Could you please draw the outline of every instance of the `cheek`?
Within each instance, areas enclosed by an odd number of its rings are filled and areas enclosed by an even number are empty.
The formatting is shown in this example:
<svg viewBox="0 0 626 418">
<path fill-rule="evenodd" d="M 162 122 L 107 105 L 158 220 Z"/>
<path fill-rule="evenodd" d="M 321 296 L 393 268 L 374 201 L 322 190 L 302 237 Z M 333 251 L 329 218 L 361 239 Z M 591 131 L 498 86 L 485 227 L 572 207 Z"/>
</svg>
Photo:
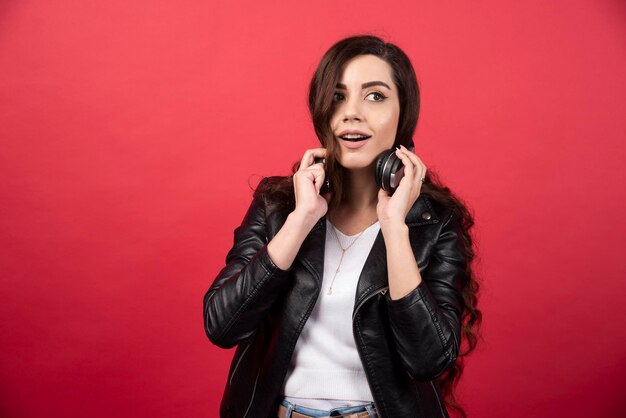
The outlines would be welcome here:
<svg viewBox="0 0 626 418">
<path fill-rule="evenodd" d="M 339 123 L 339 118 L 335 115 L 336 116 L 332 116 L 329 122 L 330 128 L 333 132 L 335 132 Z"/>
<path fill-rule="evenodd" d="M 393 133 L 397 130 L 398 120 L 398 115 L 394 112 L 385 115 L 381 115 L 381 116 L 378 120 L 378 125 L 380 130 L 386 133 Z"/>
</svg>

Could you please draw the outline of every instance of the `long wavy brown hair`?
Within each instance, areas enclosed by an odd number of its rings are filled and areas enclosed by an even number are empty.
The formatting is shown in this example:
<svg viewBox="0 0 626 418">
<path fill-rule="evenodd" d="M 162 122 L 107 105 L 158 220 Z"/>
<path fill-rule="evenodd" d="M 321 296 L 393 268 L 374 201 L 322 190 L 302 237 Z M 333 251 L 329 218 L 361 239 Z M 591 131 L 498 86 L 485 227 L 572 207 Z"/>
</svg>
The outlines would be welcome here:
<svg viewBox="0 0 626 418">
<path fill-rule="evenodd" d="M 347 38 L 335 43 L 323 56 L 312 78 L 309 88 L 308 106 L 316 134 L 323 147 L 327 149 L 325 169 L 333 191 L 329 206 L 329 210 L 339 207 L 346 197 L 343 185 L 345 170 L 337 161 L 338 145 L 330 126 L 330 121 L 334 111 L 333 97 L 336 90 L 336 85 L 347 62 L 357 56 L 369 54 L 379 57 L 388 63 L 392 68 L 393 78 L 399 93 L 400 111 L 397 133 L 394 146 L 403 145 L 409 149 L 413 144 L 412 138 L 417 124 L 420 107 L 420 93 L 414 69 L 408 57 L 400 48 L 377 37 L 369 35 L 361 35 Z M 462 407 L 455 398 L 454 392 L 464 368 L 464 357 L 474 350 L 478 340 L 482 316 L 477 307 L 479 286 L 473 267 L 475 256 L 474 243 L 470 230 L 474 224 L 473 216 L 465 203 L 440 181 L 438 175 L 432 170 L 428 170 L 420 192 L 437 202 L 448 207 L 455 207 L 460 211 L 466 255 L 468 261 L 466 271 L 468 280 L 463 291 L 464 308 L 462 314 L 462 341 L 458 358 L 438 379 L 446 405 L 465 418 L 466 414 Z M 292 176 L 271 178 L 255 191 L 255 196 L 268 193 L 278 198 L 271 201 L 280 203 L 273 209 L 291 212 L 296 208 Z M 292 174 L 298 170 L 300 161 L 296 161 L 292 166 Z"/>
</svg>

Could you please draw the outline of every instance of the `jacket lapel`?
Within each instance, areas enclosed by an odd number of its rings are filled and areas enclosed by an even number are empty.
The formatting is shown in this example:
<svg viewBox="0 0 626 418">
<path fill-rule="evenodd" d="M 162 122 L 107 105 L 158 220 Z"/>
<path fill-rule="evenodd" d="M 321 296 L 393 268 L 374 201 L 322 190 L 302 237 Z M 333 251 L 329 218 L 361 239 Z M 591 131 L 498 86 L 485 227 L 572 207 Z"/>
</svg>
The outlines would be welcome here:
<svg viewBox="0 0 626 418">
<path fill-rule="evenodd" d="M 355 297 L 355 307 L 373 291 L 379 290 L 388 285 L 386 248 L 382 231 L 379 231 L 368 257 L 367 258 L 360 276 Z M 428 199 L 425 195 L 421 194 L 407 215 L 406 219 L 406 223 L 409 228 L 409 234 L 412 235 L 420 232 L 413 230 L 421 226 L 438 223 L 439 221 Z"/>
<path fill-rule="evenodd" d="M 387 269 L 386 248 L 381 230 L 380 229 L 361 272 L 358 283 L 355 299 L 355 306 L 374 289 L 379 289 L 387 285 Z"/>
<path fill-rule="evenodd" d="M 311 274 L 314 278 L 318 286 L 318 289 L 321 289 L 322 279 L 324 268 L 325 239 L 326 235 L 326 216 L 323 216 L 314 226 L 303 242 L 296 258 Z"/>
</svg>

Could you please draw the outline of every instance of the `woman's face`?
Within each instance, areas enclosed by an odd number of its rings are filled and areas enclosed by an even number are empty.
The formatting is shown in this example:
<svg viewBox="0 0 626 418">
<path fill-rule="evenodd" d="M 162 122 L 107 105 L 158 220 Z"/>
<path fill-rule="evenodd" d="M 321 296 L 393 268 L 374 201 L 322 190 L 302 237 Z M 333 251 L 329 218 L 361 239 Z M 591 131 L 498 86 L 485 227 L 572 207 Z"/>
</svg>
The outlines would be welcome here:
<svg viewBox="0 0 626 418">
<path fill-rule="evenodd" d="M 398 92 L 393 80 L 391 67 L 387 62 L 373 55 L 360 55 L 347 62 L 341 75 L 334 94 L 335 108 L 330 123 L 334 136 L 340 147 L 340 154 L 337 158 L 342 166 L 349 169 L 356 169 L 370 167 L 374 162 L 376 157 L 383 151 L 392 147 L 394 143 L 399 119 L 400 109 Z"/>
</svg>

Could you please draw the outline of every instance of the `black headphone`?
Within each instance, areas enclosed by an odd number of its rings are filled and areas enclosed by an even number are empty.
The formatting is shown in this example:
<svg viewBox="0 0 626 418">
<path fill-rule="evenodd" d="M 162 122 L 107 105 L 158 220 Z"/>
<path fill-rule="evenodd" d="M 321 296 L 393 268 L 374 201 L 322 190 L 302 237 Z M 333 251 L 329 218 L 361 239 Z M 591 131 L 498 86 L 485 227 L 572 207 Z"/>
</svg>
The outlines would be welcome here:
<svg viewBox="0 0 626 418">
<path fill-rule="evenodd" d="M 396 147 L 382 152 L 377 158 L 374 170 L 374 174 L 377 185 L 384 190 L 391 194 L 394 193 L 404 175 L 404 166 L 400 158 L 396 154 Z M 412 140 L 408 148 L 410 151 L 414 151 L 414 145 Z"/>
</svg>

